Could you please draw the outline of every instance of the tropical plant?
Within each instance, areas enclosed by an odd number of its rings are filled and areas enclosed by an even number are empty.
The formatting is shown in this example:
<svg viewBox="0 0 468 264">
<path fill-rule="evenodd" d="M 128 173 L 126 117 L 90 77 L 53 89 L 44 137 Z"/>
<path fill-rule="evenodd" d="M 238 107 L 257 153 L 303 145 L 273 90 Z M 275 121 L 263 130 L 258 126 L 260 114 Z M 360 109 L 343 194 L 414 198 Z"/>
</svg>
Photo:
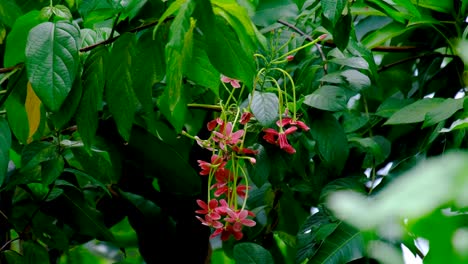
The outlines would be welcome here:
<svg viewBox="0 0 468 264">
<path fill-rule="evenodd" d="M 468 122 L 465 95 L 468 78 L 468 0 L 380 0 L 126 0 L 0 0 L 0 86 L 0 263 L 160 263 L 168 259 L 182 263 L 403 263 L 402 245 L 428 263 L 466 263 L 468 259 L 467 199 L 466 130 Z M 429 241 L 429 253 L 421 249 L 414 241 Z"/>
</svg>

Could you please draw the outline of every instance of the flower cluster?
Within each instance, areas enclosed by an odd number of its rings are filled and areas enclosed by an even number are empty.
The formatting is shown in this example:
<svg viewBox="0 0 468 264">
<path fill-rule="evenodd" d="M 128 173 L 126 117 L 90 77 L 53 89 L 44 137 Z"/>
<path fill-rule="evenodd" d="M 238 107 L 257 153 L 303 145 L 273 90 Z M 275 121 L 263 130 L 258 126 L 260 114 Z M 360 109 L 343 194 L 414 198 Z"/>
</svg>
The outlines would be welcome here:
<svg viewBox="0 0 468 264">
<path fill-rule="evenodd" d="M 200 175 L 208 178 L 208 202 L 197 200 L 199 209 L 195 211 L 197 219 L 203 224 L 213 229 L 212 237 L 221 236 L 221 240 L 226 240 L 233 236 L 237 241 L 244 237 L 243 226 L 252 227 L 256 225 L 254 213 L 247 209 L 248 192 L 251 188 L 248 183 L 249 179 L 244 168 L 246 163 L 256 164 L 257 151 L 245 145 L 245 137 L 254 115 L 251 111 L 252 100 L 255 89 L 253 91 L 247 106 L 241 110 L 242 95 L 245 87 L 239 80 L 221 75 L 221 83 L 228 92 L 228 97 L 226 101 L 219 104 L 221 111 L 220 115 L 207 123 L 207 128 L 211 133 L 208 139 L 201 139 L 197 136 L 192 136 L 183 131 L 183 134 L 193 139 L 203 148 L 212 152 L 210 161 L 201 160 L 197 161 L 200 168 Z M 260 54 L 255 54 L 256 58 L 262 59 L 266 66 L 258 70 L 253 87 L 265 87 L 266 82 L 277 88 L 278 104 L 278 113 L 279 119 L 276 123 L 277 129 L 269 128 L 263 128 L 263 139 L 267 142 L 275 145 L 289 154 L 294 154 L 297 150 L 288 142 L 288 136 L 300 131 L 308 131 L 309 127 L 303 122 L 297 119 L 295 86 L 291 75 L 276 65 L 290 62 L 294 60 L 294 53 L 315 43 L 324 38 L 320 37 L 315 40 L 275 58 L 270 61 L 264 56 Z M 277 72 L 283 75 L 282 83 L 284 87 L 269 73 Z M 290 116 L 287 108 L 292 105 L 292 115 Z M 239 98 L 235 99 L 233 94 L 238 94 Z M 288 103 L 289 98 L 292 98 L 292 102 Z M 233 92 L 238 88 L 240 92 Z M 256 64 L 260 67 L 260 63 Z"/>
</svg>

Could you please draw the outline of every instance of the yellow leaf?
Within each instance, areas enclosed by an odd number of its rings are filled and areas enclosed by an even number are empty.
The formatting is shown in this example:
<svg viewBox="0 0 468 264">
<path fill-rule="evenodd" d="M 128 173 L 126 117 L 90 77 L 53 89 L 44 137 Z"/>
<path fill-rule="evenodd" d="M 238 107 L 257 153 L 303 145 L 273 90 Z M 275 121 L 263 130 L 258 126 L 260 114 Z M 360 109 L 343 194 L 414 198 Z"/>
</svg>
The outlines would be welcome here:
<svg viewBox="0 0 468 264">
<path fill-rule="evenodd" d="M 27 92 L 25 104 L 25 108 L 27 113 L 28 118 L 29 130 L 29 134 L 27 142 L 30 143 L 32 140 L 32 136 L 35 134 L 39 127 L 41 119 L 41 102 L 33 90 L 30 82 L 28 82 L 27 85 Z"/>
</svg>

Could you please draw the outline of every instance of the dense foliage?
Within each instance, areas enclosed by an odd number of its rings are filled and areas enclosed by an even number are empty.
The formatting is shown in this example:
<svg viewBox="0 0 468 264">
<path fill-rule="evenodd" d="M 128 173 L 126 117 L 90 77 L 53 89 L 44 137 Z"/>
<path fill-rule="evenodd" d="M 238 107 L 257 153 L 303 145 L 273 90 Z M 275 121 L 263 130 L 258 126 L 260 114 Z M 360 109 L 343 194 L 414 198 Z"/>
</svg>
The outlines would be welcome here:
<svg viewBox="0 0 468 264">
<path fill-rule="evenodd" d="M 468 187 L 467 142 L 468 112 L 464 94 L 468 81 L 468 0 L 407 0 L 170 0 L 0 0 L 0 154 L 0 263 L 161 263 L 165 258 L 184 263 L 403 263 L 401 244 L 428 263 L 466 263 L 468 259 Z M 429 241 L 429 253 L 416 246 L 415 241 Z"/>
</svg>

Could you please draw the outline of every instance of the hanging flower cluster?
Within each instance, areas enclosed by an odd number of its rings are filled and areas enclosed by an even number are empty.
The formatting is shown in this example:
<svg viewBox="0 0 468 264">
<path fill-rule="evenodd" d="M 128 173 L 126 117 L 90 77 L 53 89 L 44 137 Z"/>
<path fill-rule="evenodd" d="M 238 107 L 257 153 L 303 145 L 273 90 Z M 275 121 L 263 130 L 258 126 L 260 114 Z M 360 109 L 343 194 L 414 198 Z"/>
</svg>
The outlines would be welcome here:
<svg viewBox="0 0 468 264">
<path fill-rule="evenodd" d="M 246 162 L 255 165 L 258 151 L 245 145 L 245 139 L 249 126 L 256 121 L 250 107 L 252 103 L 253 92 L 247 107 L 241 110 L 240 103 L 242 98 L 234 99 L 234 91 L 239 88 L 241 96 L 245 86 L 239 80 L 222 75 L 220 79 L 223 86 L 228 92 L 229 96 L 225 103 L 220 103 L 221 114 L 207 123 L 207 128 L 211 133 L 209 139 L 201 139 L 197 136 L 191 136 L 183 130 L 183 134 L 195 140 L 198 145 L 212 153 L 210 161 L 198 160 L 198 164 L 200 168 L 199 175 L 208 178 L 208 201 L 196 200 L 199 207 L 195 212 L 201 223 L 213 229 L 211 237 L 221 236 L 221 240 L 227 240 L 232 236 L 237 240 L 244 238 L 243 227 L 252 227 L 256 225 L 254 213 L 248 209 L 246 204 L 251 186 L 245 168 Z M 288 136 L 302 131 L 308 131 L 309 127 L 297 118 L 295 88 L 292 78 L 287 72 L 280 68 L 274 66 L 269 68 L 261 68 L 258 72 L 255 82 L 263 87 L 265 83 L 269 82 L 276 86 L 279 105 L 278 119 L 276 123 L 276 128 L 264 128 L 256 132 L 263 132 L 263 139 L 268 143 L 275 145 L 288 154 L 294 154 L 297 150 L 289 143 Z M 293 54 L 299 50 L 317 42 L 320 38 L 315 41 L 308 43 L 303 46 L 282 55 L 266 64 L 275 65 L 288 62 L 294 59 Z M 276 71 L 283 74 L 284 89 L 281 88 L 279 83 L 269 75 L 269 71 Z M 268 62 L 264 56 L 256 53 L 256 56 Z M 292 106 L 292 112 L 290 116 L 287 106 Z M 288 103 L 288 98 L 292 98 L 292 102 Z"/>
</svg>

